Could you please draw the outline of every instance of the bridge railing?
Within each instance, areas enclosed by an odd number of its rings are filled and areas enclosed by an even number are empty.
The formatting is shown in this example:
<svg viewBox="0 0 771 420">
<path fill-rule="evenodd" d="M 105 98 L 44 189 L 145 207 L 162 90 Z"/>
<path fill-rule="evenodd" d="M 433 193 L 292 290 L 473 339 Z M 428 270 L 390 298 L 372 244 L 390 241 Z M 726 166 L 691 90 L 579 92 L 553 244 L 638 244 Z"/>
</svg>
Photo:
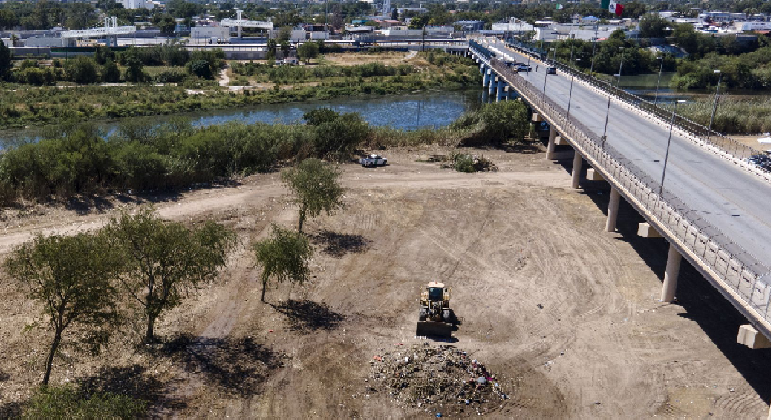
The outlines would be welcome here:
<svg viewBox="0 0 771 420">
<path fill-rule="evenodd" d="M 562 72 L 571 75 L 580 80 L 615 97 L 620 100 L 666 121 L 670 121 L 672 117 L 672 111 L 619 88 L 606 81 L 597 78 L 554 60 L 545 60 L 550 64 L 558 68 Z M 693 121 L 680 115 L 675 115 L 674 125 L 707 144 L 714 146 L 738 159 L 746 159 L 753 155 L 764 154 L 764 152 L 753 148 L 714 130 Z M 543 59 L 539 54 L 535 54 L 520 47 L 511 47 L 521 54 L 530 56 L 536 59 Z"/>
<path fill-rule="evenodd" d="M 490 60 L 492 67 L 522 94 L 532 105 L 550 119 L 559 128 L 561 133 L 573 141 L 595 168 L 601 172 L 630 198 L 629 202 L 656 224 L 667 228 L 678 246 L 696 266 L 707 270 L 706 277 L 718 286 L 718 290 L 735 294 L 744 306 L 744 311 L 749 317 L 764 321 L 767 327 L 771 319 L 769 304 L 771 296 L 771 286 L 766 277 L 771 270 L 756 257 L 731 240 L 729 236 L 713 226 L 696 211 L 692 210 L 674 194 L 665 188 L 660 189 L 660 184 L 614 148 L 573 117 L 567 118 L 565 110 L 543 94 L 529 82 L 494 58 Z M 753 308 L 755 315 L 745 309 Z"/>
</svg>

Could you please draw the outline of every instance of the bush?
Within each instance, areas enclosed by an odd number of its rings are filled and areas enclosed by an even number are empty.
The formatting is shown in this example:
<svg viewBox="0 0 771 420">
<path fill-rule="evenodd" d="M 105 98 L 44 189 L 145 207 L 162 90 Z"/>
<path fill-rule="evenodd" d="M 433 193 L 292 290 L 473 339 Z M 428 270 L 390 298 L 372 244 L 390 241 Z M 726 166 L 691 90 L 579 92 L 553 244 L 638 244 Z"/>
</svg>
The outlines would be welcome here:
<svg viewBox="0 0 771 420">
<path fill-rule="evenodd" d="M 95 392 L 89 395 L 70 386 L 54 387 L 56 386 L 40 387 L 23 410 L 22 419 L 134 419 L 146 412 L 147 402 L 126 396 L 107 392 Z"/>
<path fill-rule="evenodd" d="M 454 161 L 453 166 L 456 171 L 461 172 L 471 173 L 476 172 L 476 168 L 474 166 L 474 162 L 473 158 L 469 155 L 465 154 L 456 154 L 454 157 Z"/>
</svg>

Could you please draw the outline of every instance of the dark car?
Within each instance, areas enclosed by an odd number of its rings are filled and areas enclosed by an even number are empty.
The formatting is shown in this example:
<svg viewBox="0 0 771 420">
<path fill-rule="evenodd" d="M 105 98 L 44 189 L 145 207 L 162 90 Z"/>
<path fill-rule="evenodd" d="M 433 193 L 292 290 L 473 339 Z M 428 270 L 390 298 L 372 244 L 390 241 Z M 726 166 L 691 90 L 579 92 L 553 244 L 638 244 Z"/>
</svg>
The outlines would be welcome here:
<svg viewBox="0 0 771 420">
<path fill-rule="evenodd" d="M 556 67 L 547 67 L 546 69 L 546 73 L 549 74 L 557 74 L 557 70 Z"/>
<path fill-rule="evenodd" d="M 517 71 L 520 72 L 531 72 L 532 70 L 531 66 L 526 64 L 519 64 L 517 67 Z"/>
<path fill-rule="evenodd" d="M 757 154 L 745 159 L 745 161 L 759 167 L 765 171 L 771 171 L 771 157 L 767 155 Z"/>
</svg>

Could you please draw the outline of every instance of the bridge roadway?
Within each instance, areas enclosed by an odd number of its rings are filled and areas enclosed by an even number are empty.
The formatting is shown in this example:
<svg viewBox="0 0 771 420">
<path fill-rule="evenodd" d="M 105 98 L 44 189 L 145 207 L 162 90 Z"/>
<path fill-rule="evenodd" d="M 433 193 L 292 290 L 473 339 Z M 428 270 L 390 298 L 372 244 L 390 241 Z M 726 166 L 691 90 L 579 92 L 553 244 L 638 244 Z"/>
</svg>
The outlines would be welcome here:
<svg viewBox="0 0 771 420">
<path fill-rule="evenodd" d="M 771 183 L 757 175 L 742 168 L 732 161 L 696 144 L 675 130 L 672 135 L 664 188 L 685 203 L 691 217 L 700 217 L 754 257 L 762 265 L 752 269 L 760 275 L 768 272 L 771 251 Z M 669 126 L 645 118 L 640 111 L 623 106 L 614 97 L 611 101 L 607 130 L 607 144 L 614 148 L 651 178 L 657 181 L 661 179 L 669 130 Z M 570 111 L 571 117 L 580 121 L 598 139 L 603 134 L 609 97 L 575 80 L 573 84 Z M 533 71 L 529 73 L 521 72 L 517 76 L 529 81 L 539 92 L 543 92 L 545 79 L 545 95 L 567 111 L 570 94 L 571 77 L 563 73 L 546 75 L 543 63 L 533 61 Z M 528 58 L 508 48 L 500 41 L 488 39 L 484 45 L 493 51 L 504 52 L 519 62 L 527 62 Z"/>
</svg>

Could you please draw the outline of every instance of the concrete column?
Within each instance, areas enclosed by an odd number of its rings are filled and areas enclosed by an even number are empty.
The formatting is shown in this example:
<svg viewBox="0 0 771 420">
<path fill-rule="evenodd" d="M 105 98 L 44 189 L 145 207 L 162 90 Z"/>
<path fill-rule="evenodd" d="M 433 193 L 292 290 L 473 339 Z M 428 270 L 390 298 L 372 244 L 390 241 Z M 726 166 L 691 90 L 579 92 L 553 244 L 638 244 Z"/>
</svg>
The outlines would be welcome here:
<svg viewBox="0 0 771 420">
<path fill-rule="evenodd" d="M 496 91 L 498 87 L 498 77 L 497 75 L 496 77 L 494 73 L 490 77 L 490 89 L 489 93 L 491 97 L 495 97 Z"/>
<path fill-rule="evenodd" d="M 572 189 L 578 189 L 580 185 L 581 171 L 582 167 L 583 159 L 580 153 L 576 150 L 574 150 L 574 155 L 572 173 Z"/>
<path fill-rule="evenodd" d="M 483 76 L 483 87 L 487 87 L 489 86 L 491 82 L 491 78 L 494 77 L 491 73 L 492 73 L 490 69 L 485 69 Z"/>
<path fill-rule="evenodd" d="M 555 144 L 555 139 L 557 134 L 556 130 L 553 125 L 550 125 L 549 134 L 549 140 L 547 146 L 546 159 L 550 160 L 554 160 L 554 153 L 556 145 Z"/>
<path fill-rule="evenodd" d="M 610 199 L 608 207 L 608 212 L 606 224 L 606 232 L 615 232 L 617 218 L 620 200 L 620 194 L 616 187 L 611 186 Z"/>
<path fill-rule="evenodd" d="M 497 96 L 496 101 L 500 101 L 507 98 L 508 91 L 508 87 L 506 82 L 502 80 L 501 79 L 498 83 L 497 92 Z"/>
<path fill-rule="evenodd" d="M 682 260 L 682 256 L 676 248 L 670 243 L 664 280 L 662 288 L 661 299 L 662 302 L 672 302 L 674 301 L 681 260 Z"/>
</svg>

